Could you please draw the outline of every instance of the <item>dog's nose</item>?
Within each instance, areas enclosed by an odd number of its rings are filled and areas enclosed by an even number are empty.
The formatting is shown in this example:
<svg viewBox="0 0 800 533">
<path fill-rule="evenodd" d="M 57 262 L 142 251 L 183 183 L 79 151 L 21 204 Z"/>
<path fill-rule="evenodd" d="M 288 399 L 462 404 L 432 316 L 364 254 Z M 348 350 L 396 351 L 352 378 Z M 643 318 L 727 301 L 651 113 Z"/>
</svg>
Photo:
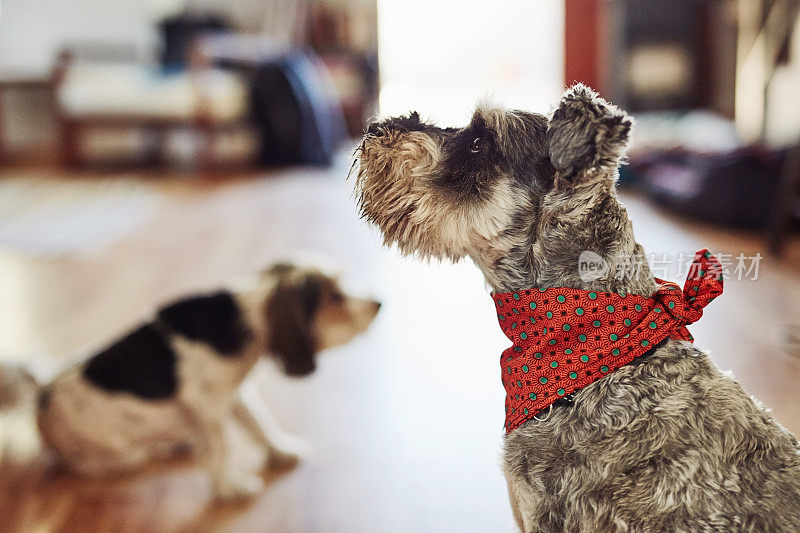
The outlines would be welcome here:
<svg viewBox="0 0 800 533">
<path fill-rule="evenodd" d="M 381 128 L 379 123 L 377 122 L 370 123 L 367 130 L 368 134 L 376 136 L 381 136 L 385 133 L 385 129 Z"/>
<path fill-rule="evenodd" d="M 374 300 L 373 303 L 374 309 L 375 307 L 375 312 L 377 312 L 381 309 L 382 305 L 383 304 L 379 301 Z"/>
</svg>

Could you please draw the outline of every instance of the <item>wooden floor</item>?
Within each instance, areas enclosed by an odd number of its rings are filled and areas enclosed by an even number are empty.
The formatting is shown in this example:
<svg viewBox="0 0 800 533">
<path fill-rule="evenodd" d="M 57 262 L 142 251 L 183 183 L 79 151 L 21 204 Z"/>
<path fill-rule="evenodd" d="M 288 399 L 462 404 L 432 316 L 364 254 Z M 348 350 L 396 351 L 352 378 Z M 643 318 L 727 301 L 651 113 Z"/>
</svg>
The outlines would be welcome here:
<svg viewBox="0 0 800 533">
<path fill-rule="evenodd" d="M 379 237 L 357 219 L 342 165 L 329 171 L 286 171 L 205 184 L 185 178 L 150 180 L 165 196 L 158 213 L 141 229 L 97 254 L 47 261 L 7 252 L 0 254 L 0 271 L 15 280 L 15 320 L 26 328 L 0 339 L 10 356 L 33 352 L 38 359 L 58 364 L 114 336 L 151 311 L 159 302 L 186 292 L 218 285 L 231 277 L 254 270 L 273 259 L 304 250 L 322 251 L 341 265 L 349 281 L 379 296 L 385 304 L 372 330 L 352 344 L 324 355 L 317 373 L 309 379 L 292 381 L 273 375 L 264 380 L 264 393 L 285 428 L 310 440 L 315 455 L 292 470 L 269 473 L 266 491 L 248 505 L 218 506 L 209 499 L 209 478 L 190 462 L 153 468 L 130 479 L 88 483 L 35 465 L 24 470 L 0 469 L 0 531 L 65 531 L 418 532 L 498 532 L 514 530 L 499 462 L 504 399 L 497 368 L 499 353 L 508 344 L 497 325 L 481 276 L 472 264 L 444 265 L 413 262 L 379 247 Z M 699 346 L 709 349 L 720 367 L 732 370 L 748 391 L 758 396 L 788 428 L 800 434 L 800 360 L 779 352 L 772 340 L 780 324 L 800 324 L 800 244 L 794 242 L 786 260 L 762 259 L 758 281 L 728 281 L 724 296 L 710 305 L 703 320 L 691 329 Z M 650 252 L 676 254 L 704 247 L 733 254 L 764 252 L 760 237 L 681 222 L 631 195 L 625 195 L 639 239 Z M 460 311 L 443 315 L 445 307 Z"/>
</svg>

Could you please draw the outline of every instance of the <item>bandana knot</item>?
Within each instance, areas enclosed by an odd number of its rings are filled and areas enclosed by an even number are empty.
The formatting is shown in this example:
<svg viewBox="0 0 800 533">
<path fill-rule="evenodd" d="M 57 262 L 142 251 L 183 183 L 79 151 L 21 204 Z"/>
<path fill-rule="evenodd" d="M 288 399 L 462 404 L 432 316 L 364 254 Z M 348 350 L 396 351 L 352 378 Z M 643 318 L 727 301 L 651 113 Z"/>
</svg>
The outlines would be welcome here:
<svg viewBox="0 0 800 533">
<path fill-rule="evenodd" d="M 511 431 L 559 399 L 599 379 L 645 353 L 667 337 L 693 342 L 686 326 L 700 319 L 707 304 L 723 292 L 722 266 L 705 248 L 694 256 L 683 291 L 677 284 L 657 279 L 658 289 L 650 297 L 628 294 L 607 293 L 561 287 L 493 294 L 501 328 L 513 344 L 503 352 L 501 362 L 503 384 L 506 390 L 506 432 Z"/>
</svg>

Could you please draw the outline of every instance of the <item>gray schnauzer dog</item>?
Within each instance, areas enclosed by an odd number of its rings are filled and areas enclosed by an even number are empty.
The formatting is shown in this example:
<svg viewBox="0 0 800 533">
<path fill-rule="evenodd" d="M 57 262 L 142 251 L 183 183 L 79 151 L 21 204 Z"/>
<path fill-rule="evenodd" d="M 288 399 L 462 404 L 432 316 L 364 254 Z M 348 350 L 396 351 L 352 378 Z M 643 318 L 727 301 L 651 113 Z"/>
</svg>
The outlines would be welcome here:
<svg viewBox="0 0 800 533">
<path fill-rule="evenodd" d="M 468 255 L 477 264 L 494 292 L 559 287 L 650 296 L 657 286 L 646 262 L 621 280 L 615 274 L 618 264 L 645 253 L 634 237 L 632 224 L 615 193 L 618 166 L 629 141 L 632 119 L 580 83 L 567 90 L 551 116 L 481 105 L 465 128 L 440 128 L 422 121 L 416 113 L 371 124 L 356 154 L 356 193 L 362 215 L 381 229 L 387 244 L 396 244 L 405 254 L 458 260 Z M 545 420 L 532 419 L 505 436 L 503 465 L 515 519 L 524 532 L 557 531 L 800 531 L 800 448 L 797 441 L 732 379 L 719 371 L 706 353 L 686 342 L 668 339 L 644 356 L 576 392 L 571 405 L 554 408 Z M 610 265 L 606 274 L 595 280 L 582 281 L 577 266 L 583 250 L 594 250 Z"/>
</svg>

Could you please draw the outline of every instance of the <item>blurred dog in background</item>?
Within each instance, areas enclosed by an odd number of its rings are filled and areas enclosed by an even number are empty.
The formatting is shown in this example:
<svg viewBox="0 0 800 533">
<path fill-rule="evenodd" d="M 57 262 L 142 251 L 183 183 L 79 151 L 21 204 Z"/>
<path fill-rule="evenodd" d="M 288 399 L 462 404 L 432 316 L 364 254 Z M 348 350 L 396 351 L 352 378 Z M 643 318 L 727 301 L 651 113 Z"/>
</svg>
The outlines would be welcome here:
<svg viewBox="0 0 800 533">
<path fill-rule="evenodd" d="M 282 262 L 233 289 L 187 297 L 159 309 L 152 320 L 142 324 L 80 364 L 68 369 L 42 387 L 25 370 L 10 366 L 0 369 L 0 408 L 9 413 L 35 409 L 43 444 L 70 470 L 85 476 L 105 476 L 129 472 L 155 459 L 164 459 L 188 449 L 197 449 L 210 471 L 216 496 L 227 500 L 253 495 L 264 486 L 258 472 L 241 472 L 232 467 L 238 446 L 225 437 L 225 425 L 233 421 L 261 446 L 270 464 L 293 463 L 300 457 L 304 442 L 280 431 L 258 392 L 241 384 L 263 355 L 273 360 L 288 376 L 304 376 L 315 370 L 317 352 L 346 343 L 369 327 L 381 305 L 378 301 L 346 294 L 334 277 L 315 269 Z M 6 436 L 18 426 L 5 422 Z"/>
</svg>

